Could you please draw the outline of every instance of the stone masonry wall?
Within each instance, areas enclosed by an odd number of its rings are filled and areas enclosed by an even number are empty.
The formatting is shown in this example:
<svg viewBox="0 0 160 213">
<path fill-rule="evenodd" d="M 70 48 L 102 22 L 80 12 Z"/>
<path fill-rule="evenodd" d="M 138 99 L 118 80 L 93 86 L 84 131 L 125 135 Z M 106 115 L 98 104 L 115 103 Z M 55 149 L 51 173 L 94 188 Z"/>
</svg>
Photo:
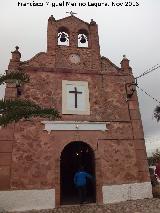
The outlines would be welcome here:
<svg viewBox="0 0 160 213">
<path fill-rule="evenodd" d="M 95 132 L 85 131 L 73 131 L 65 132 L 53 131 L 49 134 L 43 130 L 45 126 L 40 122 L 45 119 L 36 118 L 31 121 L 21 122 L 0 130 L 0 189 L 35 189 L 56 188 L 56 193 L 60 193 L 60 175 L 60 156 L 63 149 L 67 144 L 73 141 L 83 141 L 89 144 L 93 149 L 95 153 L 96 174 L 98 190 L 97 199 L 102 201 L 101 193 L 102 185 L 142 182 L 150 181 L 149 177 L 143 131 L 136 92 L 127 101 L 127 96 L 128 90 L 126 85 L 133 82 L 133 78 L 129 64 L 129 60 L 124 57 L 119 68 L 108 59 L 100 56 L 100 52 L 98 30 L 96 23 L 92 20 L 90 24 L 82 21 L 74 16 L 71 16 L 57 21 L 51 16 L 48 21 L 47 38 L 47 53 L 43 52 L 38 54 L 31 59 L 25 62 L 20 61 L 21 55 L 17 46 L 12 56 L 8 67 L 10 71 L 17 69 L 30 74 L 30 83 L 26 83 L 22 88 L 22 94 L 20 98 L 25 98 L 33 101 L 44 107 L 55 107 L 61 114 L 62 110 L 62 80 L 77 81 L 87 81 L 89 86 L 90 115 L 62 115 L 61 120 L 84 121 L 105 121 L 110 123 L 106 132 L 94 131 Z M 70 42 L 70 47 L 63 47 L 57 46 L 57 35 L 58 29 L 65 26 L 69 30 Z M 89 48 L 77 48 L 77 34 L 80 29 L 87 30 L 89 38 Z M 16 85 L 7 84 L 5 99 L 16 98 Z M 68 61 L 69 55 L 74 53 L 79 54 L 81 61 L 79 64 L 73 64 Z"/>
<path fill-rule="evenodd" d="M 61 114 L 62 108 L 62 80 L 79 81 L 87 81 L 89 85 L 89 92 L 91 113 L 89 116 L 85 115 L 62 115 L 62 120 L 85 120 L 92 121 L 90 120 L 99 121 L 128 121 L 131 119 L 129 118 L 128 103 L 127 104 L 126 99 L 125 82 L 130 79 L 125 76 L 111 76 L 96 74 L 90 75 L 89 73 L 85 74 L 81 73 L 73 74 L 72 72 L 64 73 L 62 68 L 62 70 L 55 72 L 27 71 L 30 76 L 30 83 L 24 85 L 23 92 L 21 97 L 26 98 L 32 100 L 45 107 L 54 107 L 58 109 Z"/>
<path fill-rule="evenodd" d="M 106 184 L 117 184 L 134 182 L 138 179 L 134 146 L 133 145 L 133 140 L 127 140 L 131 137 L 129 130 L 127 136 L 125 132 L 127 124 L 123 124 L 115 122 L 108 126 L 109 130 L 105 132 L 94 131 L 96 132 L 84 131 L 77 132 L 71 131 L 67 132 L 59 131 L 53 131 L 49 134 L 45 131 L 43 131 L 44 127 L 38 120 L 33 121 L 21 122 L 16 125 L 15 134 L 15 140 L 13 149 L 11 187 L 13 189 L 34 189 L 51 188 L 55 187 L 55 175 L 57 171 L 55 171 L 55 164 L 56 160 L 60 160 L 60 156 L 63 149 L 70 142 L 79 140 L 88 143 L 95 151 L 95 155 L 99 155 L 101 159 L 101 168 L 100 168 L 102 176 L 101 177 L 103 185 Z M 119 140 L 117 140 L 118 136 L 119 135 Z M 122 130 L 118 133 L 118 130 Z M 98 148 L 96 147 L 98 142 Z"/>
<path fill-rule="evenodd" d="M 91 116 L 75 115 L 62 115 L 61 120 L 101 121 L 111 122 L 108 125 L 108 131 L 104 132 L 94 131 L 96 132 L 79 132 L 78 140 L 86 142 L 92 146 L 95 151 L 98 142 L 98 153 L 101 158 L 101 168 L 103 176 L 102 184 L 108 184 L 134 182 L 138 180 L 138 175 L 137 171 L 133 137 L 132 126 L 129 115 L 128 106 L 128 102 L 126 102 L 126 97 L 125 82 L 131 78 L 127 76 L 110 76 L 98 74 L 88 75 L 90 74 L 82 74 L 64 73 L 62 69 L 60 72 L 45 72 L 28 70 L 28 74 L 30 75 L 30 83 L 26 84 L 23 89 L 21 98 L 25 98 L 32 100 L 45 107 L 49 107 L 53 106 L 61 112 L 62 100 L 62 80 L 88 81 L 89 85 L 90 100 L 91 112 Z M 60 155 L 65 145 L 78 139 L 75 132 L 52 132 L 49 134 L 43 130 L 44 126 L 39 122 L 45 119 L 41 119 L 34 122 L 27 122 L 16 124 L 15 132 L 14 134 L 15 140 L 13 148 L 11 188 L 13 189 L 52 188 L 55 184 L 55 163 L 56 159 L 60 159 Z M 132 170 L 128 170 L 131 165 Z M 103 168 L 106 168 L 106 172 Z"/>
</svg>

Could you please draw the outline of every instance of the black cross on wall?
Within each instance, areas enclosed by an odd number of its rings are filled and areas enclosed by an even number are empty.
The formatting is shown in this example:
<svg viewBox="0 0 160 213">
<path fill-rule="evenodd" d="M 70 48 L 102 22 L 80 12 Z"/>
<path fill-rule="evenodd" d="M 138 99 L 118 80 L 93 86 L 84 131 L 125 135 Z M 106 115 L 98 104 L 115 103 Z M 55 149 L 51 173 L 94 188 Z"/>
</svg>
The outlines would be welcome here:
<svg viewBox="0 0 160 213">
<path fill-rule="evenodd" d="M 75 108 L 77 108 L 77 96 L 78 94 L 82 94 L 82 92 L 78 91 L 77 92 L 77 87 L 74 87 L 74 91 L 69 91 L 69 93 L 71 93 L 75 94 Z"/>
</svg>

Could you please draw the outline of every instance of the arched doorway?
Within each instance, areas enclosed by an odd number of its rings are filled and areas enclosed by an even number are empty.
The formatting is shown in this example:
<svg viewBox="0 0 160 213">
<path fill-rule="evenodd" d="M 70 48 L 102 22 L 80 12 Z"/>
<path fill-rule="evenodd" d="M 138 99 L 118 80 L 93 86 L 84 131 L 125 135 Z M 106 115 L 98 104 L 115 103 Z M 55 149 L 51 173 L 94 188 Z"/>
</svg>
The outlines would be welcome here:
<svg viewBox="0 0 160 213">
<path fill-rule="evenodd" d="M 95 178 L 95 160 L 94 153 L 92 149 L 89 145 L 85 143 L 80 141 L 75 141 L 77 142 L 72 142 L 67 145 L 66 145 L 61 154 L 60 173 L 60 179 L 61 199 L 61 204 L 74 204 L 79 203 L 77 192 L 77 191 L 74 185 L 74 180 L 73 182 L 75 172 L 77 172 L 81 165 L 82 166 L 83 166 L 85 170 L 89 173 Z M 87 201 L 88 203 L 92 203 L 96 202 L 96 181 L 88 181 L 87 186 Z"/>
</svg>

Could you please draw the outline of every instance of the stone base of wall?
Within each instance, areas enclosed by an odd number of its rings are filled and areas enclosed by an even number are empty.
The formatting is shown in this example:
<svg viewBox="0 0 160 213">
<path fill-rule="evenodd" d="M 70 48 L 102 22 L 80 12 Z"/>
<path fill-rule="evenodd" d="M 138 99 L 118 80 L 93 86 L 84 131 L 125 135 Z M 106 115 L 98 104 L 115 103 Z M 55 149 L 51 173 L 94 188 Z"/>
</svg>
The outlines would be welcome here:
<svg viewBox="0 0 160 213">
<path fill-rule="evenodd" d="M 152 192 L 152 187 L 150 182 L 145 182 L 143 183 L 134 183 L 130 184 L 114 185 L 104 186 L 102 187 L 103 197 L 103 202 L 104 204 L 111 203 L 119 202 L 123 201 L 141 199 L 147 198 L 151 198 L 153 197 Z"/>
<path fill-rule="evenodd" d="M 35 209 L 39 210 L 42 209 L 51 209 L 55 208 L 55 189 L 50 189 L 48 190 L 23 190 L 5 191 L 1 191 L 0 194 L 0 207 L 6 210 L 7 211 L 22 211 Z M 147 182 L 143 183 L 135 183 L 129 184 L 102 186 L 103 198 L 103 204 L 119 202 L 123 201 L 141 199 L 148 198 L 152 198 L 152 187 L 150 182 Z"/>
<path fill-rule="evenodd" d="M 1 191 L 0 194 L 0 207 L 6 210 L 7 211 L 22 211 L 36 209 L 48 209 L 55 208 L 55 189 L 50 189 L 48 190 L 23 190 L 5 191 Z"/>
</svg>

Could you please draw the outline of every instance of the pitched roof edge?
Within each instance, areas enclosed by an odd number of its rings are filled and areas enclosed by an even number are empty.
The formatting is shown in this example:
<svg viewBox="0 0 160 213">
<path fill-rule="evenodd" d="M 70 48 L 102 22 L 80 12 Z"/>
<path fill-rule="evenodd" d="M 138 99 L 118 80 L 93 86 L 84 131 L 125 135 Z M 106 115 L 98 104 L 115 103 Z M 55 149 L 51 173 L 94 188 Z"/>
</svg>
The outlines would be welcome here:
<svg viewBox="0 0 160 213">
<path fill-rule="evenodd" d="M 110 62 L 112 61 L 107 58 L 103 56 L 101 56 L 101 60 L 105 60 L 109 62 L 107 63 L 109 63 L 119 71 L 121 68 L 116 65 L 112 62 Z"/>
<path fill-rule="evenodd" d="M 43 54 L 46 54 L 46 52 L 40 52 L 38 53 L 29 59 L 25 61 L 22 62 L 21 60 L 22 65 L 23 64 L 26 64 L 32 61 L 36 58 Z"/>
<path fill-rule="evenodd" d="M 72 16 L 67 16 L 67 17 L 56 20 L 56 22 L 58 22 L 66 19 L 70 19 L 72 17 L 82 22 L 83 23 L 88 24 L 86 25 L 91 25 L 89 23 L 84 21 L 80 19 L 75 16 L 71 15 Z"/>
</svg>

